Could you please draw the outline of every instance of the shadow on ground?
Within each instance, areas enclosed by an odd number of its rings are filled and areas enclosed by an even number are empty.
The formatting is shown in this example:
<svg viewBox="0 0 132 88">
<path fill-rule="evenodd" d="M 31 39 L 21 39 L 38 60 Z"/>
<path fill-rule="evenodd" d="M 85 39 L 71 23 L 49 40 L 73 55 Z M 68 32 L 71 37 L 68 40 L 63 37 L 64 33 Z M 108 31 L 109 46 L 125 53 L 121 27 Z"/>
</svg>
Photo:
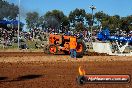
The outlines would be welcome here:
<svg viewBox="0 0 132 88">
<path fill-rule="evenodd" d="M 42 75 L 24 75 L 26 76 L 21 76 L 16 79 L 16 81 L 18 81 L 29 80 L 37 78 L 42 77 Z"/>
<path fill-rule="evenodd" d="M 8 79 L 8 77 L 0 77 L 0 82 L 12 82 L 21 81 L 32 80 L 33 79 L 42 77 L 44 75 L 38 75 L 30 74 L 32 75 L 27 75 L 16 77 L 18 78 L 13 79 L 9 80 L 11 79 Z"/>
<path fill-rule="evenodd" d="M 8 77 L 0 77 L 0 81 L 8 79 Z"/>
</svg>

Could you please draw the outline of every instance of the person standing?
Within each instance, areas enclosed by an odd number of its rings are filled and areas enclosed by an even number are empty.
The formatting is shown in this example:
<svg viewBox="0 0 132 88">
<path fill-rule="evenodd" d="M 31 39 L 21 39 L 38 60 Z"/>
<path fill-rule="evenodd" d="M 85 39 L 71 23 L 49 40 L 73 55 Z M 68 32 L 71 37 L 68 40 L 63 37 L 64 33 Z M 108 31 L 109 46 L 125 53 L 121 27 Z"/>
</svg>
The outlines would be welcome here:
<svg viewBox="0 0 132 88">
<path fill-rule="evenodd" d="M 70 54 L 71 58 L 75 58 L 76 60 L 76 50 L 77 44 L 76 37 L 72 36 L 70 38 Z"/>
</svg>

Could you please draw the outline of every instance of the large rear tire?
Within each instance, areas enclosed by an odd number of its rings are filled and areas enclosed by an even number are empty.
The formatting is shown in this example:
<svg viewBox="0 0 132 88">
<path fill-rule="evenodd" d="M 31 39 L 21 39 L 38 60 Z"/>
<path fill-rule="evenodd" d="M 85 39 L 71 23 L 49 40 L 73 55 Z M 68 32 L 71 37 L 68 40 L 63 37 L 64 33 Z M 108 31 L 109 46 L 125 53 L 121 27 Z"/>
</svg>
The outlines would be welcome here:
<svg viewBox="0 0 132 88">
<path fill-rule="evenodd" d="M 77 55 L 76 57 L 78 58 L 82 58 L 86 49 L 86 47 L 85 43 L 81 40 L 79 40 L 81 39 L 77 40 L 77 45 L 76 49 Z"/>
</svg>

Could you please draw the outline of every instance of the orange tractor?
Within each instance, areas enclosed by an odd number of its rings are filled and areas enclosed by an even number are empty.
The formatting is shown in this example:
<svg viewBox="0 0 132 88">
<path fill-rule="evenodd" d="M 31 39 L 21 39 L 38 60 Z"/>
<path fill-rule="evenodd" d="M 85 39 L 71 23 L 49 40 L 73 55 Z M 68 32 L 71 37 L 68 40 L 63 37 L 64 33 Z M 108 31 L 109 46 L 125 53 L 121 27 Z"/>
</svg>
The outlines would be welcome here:
<svg viewBox="0 0 132 88">
<path fill-rule="evenodd" d="M 69 42 L 70 44 L 70 38 L 71 36 L 64 35 L 58 34 L 50 34 L 49 37 L 49 44 L 45 46 L 47 47 L 44 48 L 44 52 L 50 54 L 56 54 L 64 52 L 62 53 L 66 54 L 70 54 L 70 47 Z M 85 44 L 83 41 L 84 40 L 78 39 L 77 40 L 77 45 L 76 49 L 77 53 L 77 57 L 82 57 L 86 49 Z"/>
</svg>

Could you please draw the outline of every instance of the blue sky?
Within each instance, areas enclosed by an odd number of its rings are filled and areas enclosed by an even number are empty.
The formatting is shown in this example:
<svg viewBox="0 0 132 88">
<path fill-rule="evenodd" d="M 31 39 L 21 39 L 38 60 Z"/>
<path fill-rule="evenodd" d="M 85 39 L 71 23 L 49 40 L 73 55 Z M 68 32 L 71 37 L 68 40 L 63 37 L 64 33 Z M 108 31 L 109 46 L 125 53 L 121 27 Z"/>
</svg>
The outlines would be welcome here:
<svg viewBox="0 0 132 88">
<path fill-rule="evenodd" d="M 113 15 L 117 14 L 123 16 L 131 15 L 132 13 L 132 0 L 21 0 L 21 9 L 22 9 L 26 11 L 36 11 L 40 13 L 41 15 L 50 10 L 56 9 L 61 10 L 67 15 L 68 15 L 70 11 L 74 10 L 76 8 L 82 8 L 86 10 L 86 12 L 90 13 L 92 11 L 89 8 L 89 6 L 93 5 L 97 8 L 95 12 L 99 11 L 103 11 L 109 14 L 109 15 Z M 12 3 L 18 4 L 18 1 L 20 0 L 6 0 Z"/>
<path fill-rule="evenodd" d="M 75 9 L 75 8 L 79 8 L 86 9 L 84 10 L 88 13 L 91 13 L 91 9 L 88 7 L 92 5 L 96 6 L 97 9 L 94 12 L 102 11 L 110 15 L 116 15 L 125 16 L 132 15 L 132 0 L 21 0 L 21 5 L 22 21 L 24 21 L 25 17 L 25 13 L 29 11 L 35 11 L 39 13 L 41 15 L 42 15 L 48 11 L 50 11 L 54 9 L 56 9 L 60 10 L 64 12 L 64 14 L 68 15 L 70 12 L 71 11 Z M 10 3 L 14 3 L 18 5 L 19 0 L 6 0 L 10 2 Z"/>
</svg>

